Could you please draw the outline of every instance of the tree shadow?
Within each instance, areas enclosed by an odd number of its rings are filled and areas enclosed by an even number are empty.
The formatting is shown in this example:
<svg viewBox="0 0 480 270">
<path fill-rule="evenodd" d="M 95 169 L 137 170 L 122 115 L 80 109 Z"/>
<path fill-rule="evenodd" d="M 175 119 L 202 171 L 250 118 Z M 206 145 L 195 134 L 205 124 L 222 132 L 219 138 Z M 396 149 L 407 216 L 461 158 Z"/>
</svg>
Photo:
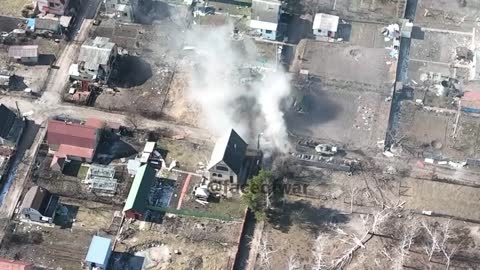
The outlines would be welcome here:
<svg viewBox="0 0 480 270">
<path fill-rule="evenodd" d="M 50 65 L 56 60 L 56 56 L 53 54 L 39 54 L 38 61 L 38 65 Z"/>
<path fill-rule="evenodd" d="M 277 229 L 285 233 L 287 233 L 294 224 L 298 224 L 300 228 L 305 229 L 316 235 L 319 232 L 325 229 L 326 225 L 334 223 L 335 224 L 348 222 L 349 217 L 337 210 L 329 208 L 313 206 L 310 201 L 302 200 L 292 202 L 279 202 L 275 205 L 275 209 L 269 212 L 267 216 L 270 223 Z"/>
</svg>

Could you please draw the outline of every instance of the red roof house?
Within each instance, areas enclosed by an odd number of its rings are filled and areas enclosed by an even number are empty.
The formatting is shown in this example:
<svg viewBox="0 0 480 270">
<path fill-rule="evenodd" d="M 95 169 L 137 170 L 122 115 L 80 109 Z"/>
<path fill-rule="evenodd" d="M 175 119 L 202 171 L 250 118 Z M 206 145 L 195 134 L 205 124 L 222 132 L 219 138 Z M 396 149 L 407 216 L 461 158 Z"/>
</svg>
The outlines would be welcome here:
<svg viewBox="0 0 480 270">
<path fill-rule="evenodd" d="M 66 122 L 50 119 L 48 123 L 47 134 L 47 142 L 51 148 L 58 150 L 55 155 L 59 157 L 66 157 L 67 159 L 78 160 L 85 162 L 91 162 L 100 137 L 101 129 L 97 127 L 100 120 L 92 122 L 90 122 L 90 125 L 85 124 L 85 125 L 77 123 Z"/>
<path fill-rule="evenodd" d="M 31 263 L 18 261 L 1 258 L 0 259 L 0 269 L 3 270 L 32 270 L 34 269 L 34 265 Z"/>
</svg>

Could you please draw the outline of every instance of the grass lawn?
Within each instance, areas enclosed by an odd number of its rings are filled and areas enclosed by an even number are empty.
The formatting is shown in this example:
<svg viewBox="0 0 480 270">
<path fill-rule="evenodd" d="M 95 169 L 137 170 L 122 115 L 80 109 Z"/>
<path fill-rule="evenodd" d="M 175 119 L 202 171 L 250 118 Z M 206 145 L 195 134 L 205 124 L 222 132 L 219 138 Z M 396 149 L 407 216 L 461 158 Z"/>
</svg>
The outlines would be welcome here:
<svg viewBox="0 0 480 270">
<path fill-rule="evenodd" d="M 246 205 L 243 200 L 239 199 L 221 199 L 220 202 L 216 203 L 213 202 L 208 204 L 208 212 L 217 214 L 230 216 L 234 218 L 237 218 L 242 219 L 245 213 Z"/>
<path fill-rule="evenodd" d="M 78 172 L 77 177 L 81 179 L 85 179 L 89 169 L 89 167 L 85 166 L 82 165 L 79 169 Z"/>
<path fill-rule="evenodd" d="M 18 17 L 22 15 L 21 12 L 22 8 L 27 4 L 32 4 L 32 0 L 0 0 L 0 4 L 1 8 L 0 9 L 0 13 L 1 15 L 14 16 Z"/>
</svg>

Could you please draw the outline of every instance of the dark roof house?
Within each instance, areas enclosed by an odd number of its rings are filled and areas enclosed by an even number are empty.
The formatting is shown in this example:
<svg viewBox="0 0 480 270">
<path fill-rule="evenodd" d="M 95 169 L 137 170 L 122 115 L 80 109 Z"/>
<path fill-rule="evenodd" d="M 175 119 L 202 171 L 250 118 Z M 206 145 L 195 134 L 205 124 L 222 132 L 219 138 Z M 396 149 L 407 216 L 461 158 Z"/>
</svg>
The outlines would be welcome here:
<svg viewBox="0 0 480 270">
<path fill-rule="evenodd" d="M 232 129 L 228 134 L 222 137 L 216 142 L 211 158 L 209 165 L 207 169 L 210 169 L 215 166 L 219 163 L 223 161 L 231 170 L 237 174 L 239 174 L 242 167 L 246 152 L 248 144 Z"/>
<path fill-rule="evenodd" d="M 2 103 L 0 106 L 0 143 L 5 145 L 15 146 L 20 138 L 25 124 L 25 122 L 20 118 L 11 110 L 4 105 Z"/>
<path fill-rule="evenodd" d="M 28 219 L 35 221 L 42 222 L 47 222 L 51 223 L 55 214 L 59 199 L 58 196 L 54 196 L 47 190 L 39 186 L 34 186 L 29 189 L 24 198 L 21 207 L 23 218 Z"/>
<path fill-rule="evenodd" d="M 151 165 L 147 164 L 140 167 L 137 171 L 134 179 L 126 202 L 124 207 L 123 212 L 127 218 L 143 219 L 145 211 L 147 210 L 149 193 L 156 176 L 156 171 Z"/>
</svg>

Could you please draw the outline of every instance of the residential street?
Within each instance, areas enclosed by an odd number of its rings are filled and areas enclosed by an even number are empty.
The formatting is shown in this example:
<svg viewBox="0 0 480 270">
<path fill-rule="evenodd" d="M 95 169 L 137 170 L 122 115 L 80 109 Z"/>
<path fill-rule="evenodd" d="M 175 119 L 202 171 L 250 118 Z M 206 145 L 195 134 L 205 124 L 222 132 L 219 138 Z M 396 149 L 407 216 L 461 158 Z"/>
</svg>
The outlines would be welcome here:
<svg viewBox="0 0 480 270">
<path fill-rule="evenodd" d="M 116 122 L 128 126 L 132 126 L 132 121 L 125 115 L 100 111 L 90 107 L 75 106 L 67 104 L 62 104 L 62 100 L 61 96 L 66 88 L 68 80 L 68 71 L 71 64 L 77 59 L 81 44 L 86 40 L 89 31 L 92 25 L 93 20 L 89 19 L 85 19 L 74 41 L 68 44 L 56 64 L 60 68 L 56 69 L 50 69 L 47 79 L 46 87 L 40 99 L 36 100 L 25 98 L 6 96 L 0 97 L 0 103 L 4 104 L 9 107 L 15 108 L 18 103 L 19 108 L 23 114 L 28 115 L 28 119 L 32 120 L 38 125 L 45 123 L 48 118 L 56 115 L 63 114 L 76 118 L 83 119 L 92 117 L 101 119 L 107 121 Z M 22 193 L 28 172 L 33 163 L 37 147 L 40 145 L 45 135 L 46 127 L 41 127 L 34 141 L 31 145 L 29 149 L 23 149 L 27 145 L 19 145 L 20 152 L 15 163 L 15 168 L 11 170 L 11 174 L 8 178 L 13 180 L 6 186 L 2 194 L 0 217 L 0 242 L 8 222 L 13 214 Z M 138 129 L 156 129 L 156 128 L 172 130 L 174 133 L 183 135 L 187 137 L 203 140 L 210 140 L 212 139 L 208 131 L 196 128 L 178 125 L 174 123 L 163 121 L 158 121 L 147 119 L 140 116 L 134 118 Z M 19 144 L 25 144 L 24 139 Z"/>
</svg>

